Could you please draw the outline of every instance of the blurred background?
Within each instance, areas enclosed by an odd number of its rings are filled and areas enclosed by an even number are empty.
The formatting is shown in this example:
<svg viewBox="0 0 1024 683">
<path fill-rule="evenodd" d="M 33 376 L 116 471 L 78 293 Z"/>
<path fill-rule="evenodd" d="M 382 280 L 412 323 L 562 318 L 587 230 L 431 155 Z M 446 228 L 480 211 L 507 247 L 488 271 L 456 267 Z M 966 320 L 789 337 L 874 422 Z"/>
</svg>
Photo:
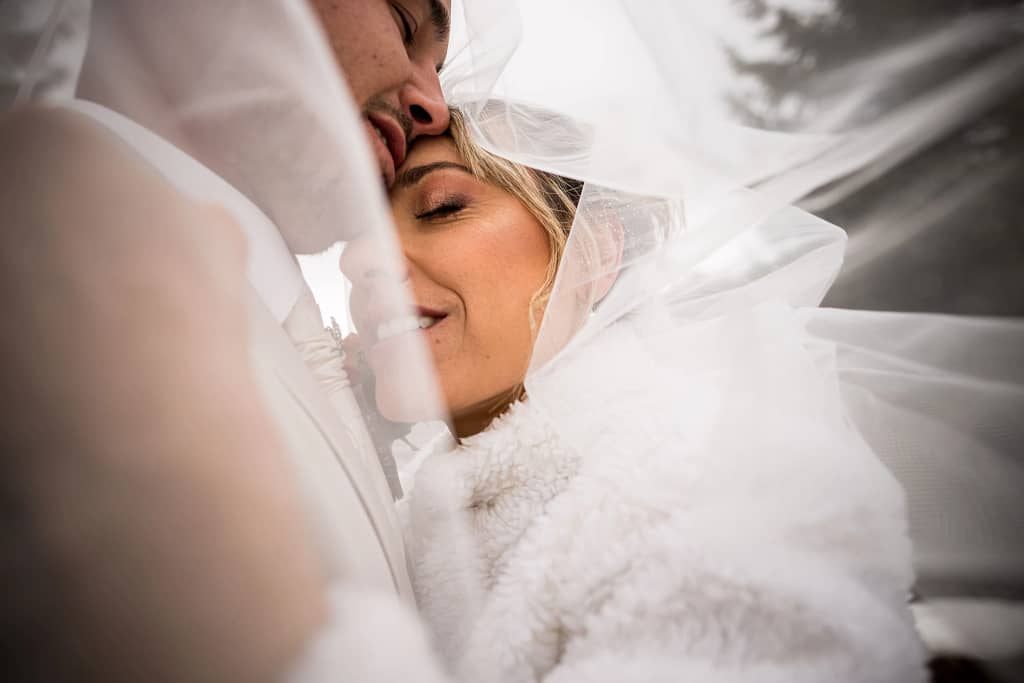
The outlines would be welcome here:
<svg viewBox="0 0 1024 683">
<path fill-rule="evenodd" d="M 875 166 L 822 190 L 803 203 L 805 207 L 847 230 L 851 239 L 844 268 L 824 305 L 869 309 L 1005 316 L 1024 314 L 1024 79 L 1018 74 L 1005 88 L 991 88 L 972 97 L 944 130 L 937 130 L 928 143 L 903 158 L 890 158 Z M 813 102 L 821 93 L 810 91 L 811 73 L 825 71 L 866 54 L 881 53 L 923 34 L 942 36 L 945 27 L 967 18 L 985 17 L 986 11 L 1024 7 L 1022 3 L 1003 0 L 733 0 L 735 6 L 772 49 L 754 51 L 740 44 L 730 50 L 732 64 L 745 86 L 732 97 L 733 106 L 753 124 L 780 129 L 813 113 Z M 888 109 L 896 98 L 908 98 L 932 85 L 931 76 L 988 67 L 1001 68 L 997 60 L 1023 69 L 1024 25 L 1017 25 L 1008 38 L 964 44 L 933 69 L 921 69 L 917 78 L 902 82 L 900 91 L 880 93 L 879 109 Z M 830 189 L 846 196 L 834 202 L 829 196 Z"/>
<path fill-rule="evenodd" d="M 992 316 L 1024 316 L 1024 38 L 1024 3 L 1014 0 L 731 0 L 699 7 L 719 37 L 724 64 L 706 65 L 723 84 L 724 109 L 739 121 L 767 130 L 811 131 L 824 110 L 855 88 L 860 106 L 838 125 L 841 129 L 891 119 L 902 105 L 919 106 L 933 94 L 949 91 L 944 105 L 916 112 L 922 129 L 913 145 L 885 153 L 878 160 L 816 191 L 800 205 L 847 230 L 850 239 L 843 269 L 823 305 L 847 308 Z M 323 310 L 325 324 L 336 318 L 343 333 L 352 330 L 345 305 L 349 287 L 337 267 L 341 244 L 324 253 L 300 258 L 303 271 Z M 454 0 L 451 58 L 465 38 L 462 13 L 465 0 Z M 564 83 L 565 71 L 555 69 L 549 87 L 557 91 Z M 565 45 L 566 58 L 571 57 L 572 45 Z"/>
</svg>

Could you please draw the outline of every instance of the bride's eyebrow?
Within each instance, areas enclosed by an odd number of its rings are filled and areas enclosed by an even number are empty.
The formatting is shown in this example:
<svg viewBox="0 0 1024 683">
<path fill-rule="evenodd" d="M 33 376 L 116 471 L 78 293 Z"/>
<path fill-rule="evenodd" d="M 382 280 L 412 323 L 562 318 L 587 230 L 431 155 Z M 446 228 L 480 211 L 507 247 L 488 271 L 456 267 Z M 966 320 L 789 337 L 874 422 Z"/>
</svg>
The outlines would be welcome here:
<svg viewBox="0 0 1024 683">
<path fill-rule="evenodd" d="M 402 171 L 396 178 L 394 185 L 396 189 L 410 186 L 418 182 L 430 173 L 437 170 L 450 169 L 459 170 L 470 175 L 473 175 L 469 168 L 461 164 L 448 161 L 439 161 L 410 168 Z"/>
</svg>

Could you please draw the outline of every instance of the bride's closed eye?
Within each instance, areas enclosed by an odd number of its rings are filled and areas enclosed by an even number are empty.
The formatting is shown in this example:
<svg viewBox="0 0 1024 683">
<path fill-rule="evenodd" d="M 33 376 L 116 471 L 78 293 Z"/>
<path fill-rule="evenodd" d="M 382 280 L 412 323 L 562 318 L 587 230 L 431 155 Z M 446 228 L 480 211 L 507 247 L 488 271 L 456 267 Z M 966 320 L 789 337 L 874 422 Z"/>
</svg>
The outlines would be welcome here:
<svg viewBox="0 0 1024 683">
<path fill-rule="evenodd" d="M 417 219 L 424 220 L 435 220 L 454 216 L 464 209 L 468 204 L 468 198 L 460 194 L 447 194 L 432 199 L 424 204 L 426 205 L 414 214 Z"/>
</svg>

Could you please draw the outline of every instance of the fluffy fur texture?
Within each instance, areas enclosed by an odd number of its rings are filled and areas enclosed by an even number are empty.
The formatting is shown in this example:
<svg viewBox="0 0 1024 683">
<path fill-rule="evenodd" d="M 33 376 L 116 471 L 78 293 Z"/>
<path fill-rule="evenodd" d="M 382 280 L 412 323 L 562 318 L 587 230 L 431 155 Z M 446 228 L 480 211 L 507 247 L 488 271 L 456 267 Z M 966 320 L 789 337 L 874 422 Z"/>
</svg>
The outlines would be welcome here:
<svg viewBox="0 0 1024 683">
<path fill-rule="evenodd" d="M 923 655 L 905 602 L 912 575 L 900 488 L 855 437 L 845 434 L 833 447 L 827 430 L 791 436 L 739 432 L 733 441 L 747 446 L 716 451 L 675 436 L 657 448 L 628 452 L 597 448 L 582 454 L 566 443 L 548 411 L 529 399 L 513 407 L 487 430 L 454 447 L 439 447 L 423 464 L 410 497 L 407 530 L 416 594 L 441 654 L 459 681 L 574 683 L 641 681 L 822 682 L 905 683 L 924 680 Z M 586 396 L 586 380 L 578 380 L 576 395 Z"/>
</svg>

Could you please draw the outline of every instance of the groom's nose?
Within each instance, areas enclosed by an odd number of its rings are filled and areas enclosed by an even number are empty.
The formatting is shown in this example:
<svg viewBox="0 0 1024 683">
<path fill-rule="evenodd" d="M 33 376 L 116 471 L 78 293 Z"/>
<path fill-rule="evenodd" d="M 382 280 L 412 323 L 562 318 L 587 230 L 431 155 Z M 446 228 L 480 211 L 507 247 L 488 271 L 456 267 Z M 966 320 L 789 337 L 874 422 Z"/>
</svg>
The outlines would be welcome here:
<svg viewBox="0 0 1024 683">
<path fill-rule="evenodd" d="M 435 65 L 425 62 L 416 65 L 412 76 L 403 86 L 399 92 L 400 106 L 413 123 L 410 141 L 421 135 L 438 135 L 447 130 L 449 123 L 449 111 L 442 92 Z"/>
</svg>

